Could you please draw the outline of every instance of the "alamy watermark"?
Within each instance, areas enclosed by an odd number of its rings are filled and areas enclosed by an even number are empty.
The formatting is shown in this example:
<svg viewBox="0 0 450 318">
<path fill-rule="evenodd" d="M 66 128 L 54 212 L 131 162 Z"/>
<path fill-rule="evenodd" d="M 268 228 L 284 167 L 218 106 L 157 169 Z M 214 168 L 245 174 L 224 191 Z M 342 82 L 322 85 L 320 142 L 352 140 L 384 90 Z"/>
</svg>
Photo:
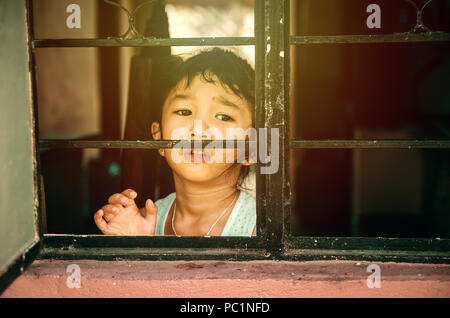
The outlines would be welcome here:
<svg viewBox="0 0 450 318">
<path fill-rule="evenodd" d="M 372 13 L 367 17 L 366 21 L 366 24 L 369 29 L 380 28 L 381 28 L 381 9 L 379 5 L 377 4 L 371 4 L 367 6 L 366 11 L 368 13 Z"/>
<path fill-rule="evenodd" d="M 69 4 L 66 9 L 66 12 L 71 14 L 67 17 L 66 22 L 66 24 L 67 28 L 72 29 L 76 28 L 79 29 L 81 28 L 81 9 L 79 5 L 77 4 Z"/>
<path fill-rule="evenodd" d="M 381 269 L 379 265 L 375 264 L 371 264 L 367 267 L 366 272 L 371 273 L 368 277 L 366 281 L 367 287 L 370 288 L 381 288 Z"/>
<path fill-rule="evenodd" d="M 81 288 L 81 270 L 79 265 L 75 264 L 71 264 L 67 266 L 66 271 L 66 272 L 71 274 L 66 278 L 66 286 L 69 288 Z"/>
<path fill-rule="evenodd" d="M 225 128 L 225 137 L 220 129 L 212 127 L 203 131 L 202 120 L 194 120 L 193 134 L 188 128 L 178 128 L 172 131 L 171 140 L 181 140 L 172 148 L 171 157 L 175 163 L 244 163 L 253 164 L 259 162 L 266 165 L 261 167 L 261 174 L 273 174 L 277 172 L 279 168 L 279 129 L 277 128 L 259 128 L 258 132 L 255 128 L 249 128 L 245 130 L 241 128 Z M 203 140 L 212 140 L 208 145 L 202 147 Z M 248 152 L 246 145 L 246 141 L 248 141 Z M 270 145 L 268 142 L 270 132 Z M 224 149 L 223 140 L 226 144 Z M 194 135 L 194 139 L 190 138 Z M 194 144 L 192 148 L 192 141 Z"/>
</svg>

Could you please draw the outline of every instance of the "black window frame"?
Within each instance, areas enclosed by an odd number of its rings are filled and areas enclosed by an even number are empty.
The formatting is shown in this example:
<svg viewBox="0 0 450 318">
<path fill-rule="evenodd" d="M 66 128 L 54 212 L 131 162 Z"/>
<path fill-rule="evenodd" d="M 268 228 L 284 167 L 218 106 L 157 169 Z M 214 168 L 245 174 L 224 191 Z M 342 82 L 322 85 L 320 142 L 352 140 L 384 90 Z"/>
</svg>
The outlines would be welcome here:
<svg viewBox="0 0 450 318">
<path fill-rule="evenodd" d="M 345 43 L 350 44 L 369 43 L 450 41 L 450 33 L 440 32 L 370 35 L 308 36 L 290 36 L 290 0 L 255 0 L 255 37 L 205 38 L 180 38 L 160 39 L 156 38 L 60 39 L 34 39 L 33 27 L 32 0 L 27 0 L 28 22 L 30 37 L 30 68 L 32 72 L 32 85 L 34 114 L 38 114 L 34 51 L 40 48 L 61 47 L 190 46 L 222 46 L 255 45 L 255 68 L 256 128 L 279 128 L 280 162 L 278 173 L 268 175 L 257 174 L 257 236 L 252 238 L 230 237 L 202 237 L 77 235 L 43 234 L 41 205 L 39 205 L 39 216 L 41 247 L 37 259 L 87 259 L 110 260 L 122 259 L 145 260 L 190 260 L 211 259 L 234 260 L 356 260 L 439 263 L 450 263 L 450 239 L 338 237 L 297 237 L 290 234 L 291 197 L 289 159 L 291 149 L 332 148 L 336 149 L 395 148 L 411 148 L 450 149 L 450 140 L 291 140 L 289 125 L 290 50 L 291 46 Z M 47 140 L 39 139 L 37 120 L 35 120 L 36 153 L 49 148 L 97 148 L 101 149 L 132 148 L 156 149 L 173 147 L 174 141 L 128 141 L 106 140 L 102 141 L 60 140 Z M 39 158 L 37 154 L 37 175 L 40 175 Z M 39 196 L 42 190 L 38 182 Z"/>
</svg>

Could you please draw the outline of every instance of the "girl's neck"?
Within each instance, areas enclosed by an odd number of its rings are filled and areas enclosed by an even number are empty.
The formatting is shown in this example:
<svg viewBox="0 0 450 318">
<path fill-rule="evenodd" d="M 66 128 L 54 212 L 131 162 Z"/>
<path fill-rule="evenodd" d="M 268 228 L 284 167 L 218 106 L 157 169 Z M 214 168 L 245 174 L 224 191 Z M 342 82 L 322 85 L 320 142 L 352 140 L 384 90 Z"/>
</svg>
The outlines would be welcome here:
<svg viewBox="0 0 450 318">
<path fill-rule="evenodd" d="M 174 176 L 176 196 L 177 217 L 187 218 L 201 220 L 216 217 L 222 210 L 226 208 L 233 199 L 238 195 L 235 183 L 221 182 L 199 183 L 179 178 L 175 174 Z"/>
</svg>

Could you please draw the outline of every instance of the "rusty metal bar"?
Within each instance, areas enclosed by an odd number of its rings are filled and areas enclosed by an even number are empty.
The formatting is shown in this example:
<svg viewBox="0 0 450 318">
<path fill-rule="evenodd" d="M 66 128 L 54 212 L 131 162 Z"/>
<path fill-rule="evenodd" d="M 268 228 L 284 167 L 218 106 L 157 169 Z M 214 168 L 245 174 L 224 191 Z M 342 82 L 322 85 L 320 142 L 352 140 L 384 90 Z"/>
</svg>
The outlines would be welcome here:
<svg viewBox="0 0 450 318">
<path fill-rule="evenodd" d="M 264 1 L 265 17 L 264 34 L 265 46 L 265 68 L 264 72 L 265 86 L 264 106 L 265 110 L 265 127 L 270 128 L 270 136 L 267 141 L 268 149 L 272 149 L 272 155 L 278 155 L 279 166 L 276 172 L 265 175 L 265 184 L 266 188 L 265 199 L 266 230 L 267 248 L 269 255 L 280 255 L 284 252 L 283 239 L 285 232 L 285 221 L 290 205 L 285 204 L 290 202 L 290 197 L 285 195 L 289 192 L 289 172 L 286 159 L 289 155 L 289 146 L 286 150 L 285 140 L 289 140 L 289 130 L 286 126 L 288 122 L 289 99 L 286 99 L 288 86 L 286 72 L 290 71 L 286 64 L 285 55 L 289 47 L 288 43 L 289 27 L 289 1 L 282 0 Z M 278 136 L 275 141 L 279 144 L 279 154 L 273 153 L 272 134 L 278 131 Z"/>
<path fill-rule="evenodd" d="M 323 148 L 391 148 L 414 149 L 450 149 L 450 140 L 290 140 L 290 148 L 318 149 Z M 39 150 L 43 150 L 55 148 L 61 149 L 76 148 L 122 149 L 149 149 L 172 148 L 181 140 L 148 140 L 144 141 L 118 140 L 57 140 L 41 139 L 39 142 Z M 201 142 L 203 148 L 214 142 L 217 147 L 221 144 L 223 148 L 229 148 L 226 143 L 231 142 L 224 140 L 205 140 Z M 237 147 L 243 143 L 247 148 L 252 141 L 244 140 L 234 140 L 232 147 Z M 193 148 L 198 146 L 192 140 L 191 147 Z"/>
<path fill-rule="evenodd" d="M 149 38 L 127 39 L 119 38 L 97 39 L 35 39 L 33 42 L 33 48 L 77 47 L 139 47 L 162 46 L 238 46 L 255 45 L 255 38 L 251 37 L 203 37 L 201 38 Z M 450 41 L 450 33 L 442 32 L 431 32 L 427 33 L 408 33 L 365 35 L 345 35 L 323 36 L 291 36 L 289 41 L 291 45 L 326 44 L 351 44 L 374 43 L 431 42 L 445 42 Z"/>
<path fill-rule="evenodd" d="M 255 41 L 253 37 L 199 37 L 197 38 L 138 38 L 134 39 L 122 38 L 92 39 L 35 39 L 33 42 L 33 48 L 69 47 L 139 47 L 162 46 L 237 46 L 254 45 Z"/>
<path fill-rule="evenodd" d="M 367 148 L 388 148 L 411 149 L 435 149 L 437 148 L 450 149 L 450 140 L 290 140 L 291 148 L 319 149 L 322 148 L 360 148 L 358 149 Z"/>
<path fill-rule="evenodd" d="M 290 44 L 295 45 L 322 44 L 351 44 L 374 43 L 379 43 L 424 42 L 442 42 L 450 41 L 450 33 L 444 32 L 430 32 L 426 33 L 401 33 L 387 34 L 365 35 L 344 35 L 322 36 L 290 36 Z"/>
<path fill-rule="evenodd" d="M 265 58 L 264 59 L 265 51 L 264 28 L 265 20 L 264 1 L 259 0 L 255 1 L 254 14 L 255 53 L 255 116 L 254 120 L 256 129 L 263 128 L 265 127 L 264 107 L 264 80 Z M 259 173 L 256 173 L 256 198 L 257 220 L 257 236 L 264 237 L 266 220 L 265 211 L 265 194 L 266 190 L 265 185 L 265 176 Z M 257 162 L 256 166 L 258 170 L 260 168 Z"/>
<path fill-rule="evenodd" d="M 39 142 L 39 147 L 40 151 L 51 149 L 60 149 L 83 148 L 114 149 L 149 149 L 172 148 L 183 140 L 148 140 L 142 141 L 138 140 L 134 141 L 126 140 L 59 140 L 41 139 Z M 237 148 L 243 146 L 248 147 L 252 141 L 244 140 L 204 140 L 200 143 L 203 148 L 214 142 L 214 147 L 231 148 Z M 191 148 L 199 147 L 198 141 L 191 141 L 190 144 Z"/>
</svg>

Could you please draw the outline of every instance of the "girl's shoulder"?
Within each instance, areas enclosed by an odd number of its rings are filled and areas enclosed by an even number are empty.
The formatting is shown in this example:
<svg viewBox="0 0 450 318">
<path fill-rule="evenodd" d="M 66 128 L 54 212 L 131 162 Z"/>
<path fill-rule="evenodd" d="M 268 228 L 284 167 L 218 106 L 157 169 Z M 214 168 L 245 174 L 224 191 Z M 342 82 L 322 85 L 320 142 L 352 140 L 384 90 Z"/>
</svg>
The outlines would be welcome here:
<svg viewBox="0 0 450 318">
<path fill-rule="evenodd" d="M 168 195 L 164 198 L 160 199 L 155 202 L 155 204 L 158 208 L 162 207 L 163 208 L 168 206 L 169 207 L 173 202 L 176 196 L 176 193 L 174 192 Z"/>
<path fill-rule="evenodd" d="M 174 192 L 165 197 L 165 198 L 157 200 L 155 203 L 158 209 L 157 212 L 157 222 L 155 231 L 155 235 L 164 235 L 164 227 L 168 213 L 172 205 L 174 200 L 176 197 L 176 193 Z"/>
</svg>

